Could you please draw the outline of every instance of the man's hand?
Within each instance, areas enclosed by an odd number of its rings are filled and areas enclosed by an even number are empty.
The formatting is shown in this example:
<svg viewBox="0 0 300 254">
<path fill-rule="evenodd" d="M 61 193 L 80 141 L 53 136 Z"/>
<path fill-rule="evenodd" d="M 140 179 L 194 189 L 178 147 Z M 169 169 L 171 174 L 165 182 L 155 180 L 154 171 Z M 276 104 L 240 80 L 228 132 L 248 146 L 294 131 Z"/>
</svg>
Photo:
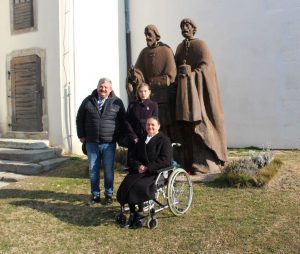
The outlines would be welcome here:
<svg viewBox="0 0 300 254">
<path fill-rule="evenodd" d="M 80 138 L 80 142 L 83 143 L 85 142 L 83 141 L 87 140 L 83 137 L 84 138 Z"/>
</svg>

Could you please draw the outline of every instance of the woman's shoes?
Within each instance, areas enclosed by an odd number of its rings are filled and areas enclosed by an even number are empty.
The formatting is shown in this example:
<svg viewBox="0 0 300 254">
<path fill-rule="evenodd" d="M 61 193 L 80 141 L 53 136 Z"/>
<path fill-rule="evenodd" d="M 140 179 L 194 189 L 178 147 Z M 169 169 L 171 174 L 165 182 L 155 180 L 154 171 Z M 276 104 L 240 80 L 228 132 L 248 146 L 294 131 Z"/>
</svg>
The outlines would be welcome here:
<svg viewBox="0 0 300 254">
<path fill-rule="evenodd" d="M 120 227 L 129 228 L 133 225 L 134 217 L 134 213 L 130 213 L 130 215 L 127 221 L 124 225 L 120 225 L 122 226 Z"/>
<path fill-rule="evenodd" d="M 123 224 L 119 222 L 120 226 L 124 228 L 137 229 L 142 227 L 143 225 L 142 220 L 143 214 L 140 214 L 136 212 L 134 213 L 130 213 L 130 215 L 126 223 L 124 224 Z"/>
<path fill-rule="evenodd" d="M 137 212 L 136 211 L 133 215 L 133 218 L 129 226 L 130 229 L 137 229 L 142 227 L 143 226 L 142 219 L 143 215 L 141 212 L 141 214 Z"/>
</svg>

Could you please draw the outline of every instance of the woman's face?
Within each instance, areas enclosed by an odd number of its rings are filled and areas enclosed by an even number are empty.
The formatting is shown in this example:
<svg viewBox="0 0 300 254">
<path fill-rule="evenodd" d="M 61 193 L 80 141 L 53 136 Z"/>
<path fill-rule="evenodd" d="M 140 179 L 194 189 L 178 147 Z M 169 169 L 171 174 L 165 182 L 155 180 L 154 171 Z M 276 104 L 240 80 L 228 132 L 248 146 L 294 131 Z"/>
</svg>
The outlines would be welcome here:
<svg viewBox="0 0 300 254">
<path fill-rule="evenodd" d="M 152 136 L 156 135 L 159 131 L 160 126 L 157 120 L 151 118 L 147 120 L 146 125 L 146 129 L 148 136 Z"/>
<path fill-rule="evenodd" d="M 138 95 L 140 99 L 141 100 L 143 101 L 149 98 L 150 94 L 150 91 L 148 87 L 147 86 L 144 86 L 140 87 L 138 91 Z"/>
</svg>

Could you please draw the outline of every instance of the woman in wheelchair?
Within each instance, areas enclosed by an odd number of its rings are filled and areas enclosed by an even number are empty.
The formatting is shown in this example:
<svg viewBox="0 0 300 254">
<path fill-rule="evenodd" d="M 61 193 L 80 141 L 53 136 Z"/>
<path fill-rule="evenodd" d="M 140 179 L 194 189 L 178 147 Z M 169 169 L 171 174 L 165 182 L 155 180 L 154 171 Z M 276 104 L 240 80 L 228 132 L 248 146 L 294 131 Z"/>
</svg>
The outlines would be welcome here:
<svg viewBox="0 0 300 254">
<path fill-rule="evenodd" d="M 123 208 L 125 204 L 128 204 L 130 211 L 130 216 L 125 226 L 134 229 L 142 227 L 141 219 L 143 215 L 143 204 L 144 202 L 155 198 L 156 187 L 155 186 L 155 181 L 157 177 L 159 169 L 171 166 L 172 154 L 171 142 L 169 138 L 162 133 L 159 132 L 160 124 L 156 117 L 147 118 L 146 127 L 147 136 L 140 140 L 134 148 L 129 158 L 129 173 L 122 182 L 117 192 L 117 199 Z M 137 206 L 139 210 L 135 210 Z"/>
</svg>

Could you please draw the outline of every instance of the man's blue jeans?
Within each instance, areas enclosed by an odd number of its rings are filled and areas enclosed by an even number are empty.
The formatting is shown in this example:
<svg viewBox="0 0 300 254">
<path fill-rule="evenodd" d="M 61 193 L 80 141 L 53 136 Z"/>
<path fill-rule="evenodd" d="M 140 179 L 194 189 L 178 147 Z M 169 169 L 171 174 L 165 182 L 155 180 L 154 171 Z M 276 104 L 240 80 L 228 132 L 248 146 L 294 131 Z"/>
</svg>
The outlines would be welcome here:
<svg viewBox="0 0 300 254">
<path fill-rule="evenodd" d="M 104 183 L 105 193 L 104 191 L 105 196 L 112 196 L 113 192 L 114 176 L 114 162 L 116 147 L 116 143 L 88 143 L 88 141 L 86 145 L 89 163 L 89 172 L 91 187 L 91 194 L 94 196 L 100 196 L 100 166 L 102 165 L 104 169 Z"/>
</svg>

